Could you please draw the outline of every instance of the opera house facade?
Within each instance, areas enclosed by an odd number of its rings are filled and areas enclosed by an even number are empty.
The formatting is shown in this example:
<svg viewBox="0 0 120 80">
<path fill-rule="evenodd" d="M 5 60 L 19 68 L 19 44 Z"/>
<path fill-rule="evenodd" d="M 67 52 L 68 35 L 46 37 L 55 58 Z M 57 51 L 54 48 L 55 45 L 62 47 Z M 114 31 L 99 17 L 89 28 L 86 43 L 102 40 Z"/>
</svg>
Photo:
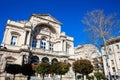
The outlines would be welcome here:
<svg viewBox="0 0 120 80">
<path fill-rule="evenodd" d="M 59 61 L 72 63 L 72 61 L 74 60 L 70 59 L 70 55 L 73 55 L 74 53 L 74 41 L 73 37 L 70 37 L 65 34 L 65 32 L 62 32 L 61 29 L 61 25 L 62 25 L 59 21 L 54 18 L 49 14 L 32 14 L 28 20 L 22 21 L 18 21 L 8 20 L 6 24 L 5 30 L 2 43 L 0 49 L 0 80 L 5 80 L 4 76 L 11 77 L 9 78 L 13 77 L 9 74 L 4 73 L 4 71 L 6 64 L 21 64 L 19 65 L 25 64 L 29 62 L 32 56 L 36 57 L 38 59 L 38 63 L 41 62 L 47 62 L 51 63 L 55 61 Z M 74 74 L 71 69 L 63 78 L 66 80 L 74 80 Z M 21 78 L 24 76 L 21 74 L 17 75 L 16 76 L 16 77 L 19 76 L 19 77 L 15 79 L 21 80 L 23 80 L 26 78 Z M 9 80 L 11 80 L 10 78 Z M 50 80 L 49 78 L 48 80 Z"/>
</svg>

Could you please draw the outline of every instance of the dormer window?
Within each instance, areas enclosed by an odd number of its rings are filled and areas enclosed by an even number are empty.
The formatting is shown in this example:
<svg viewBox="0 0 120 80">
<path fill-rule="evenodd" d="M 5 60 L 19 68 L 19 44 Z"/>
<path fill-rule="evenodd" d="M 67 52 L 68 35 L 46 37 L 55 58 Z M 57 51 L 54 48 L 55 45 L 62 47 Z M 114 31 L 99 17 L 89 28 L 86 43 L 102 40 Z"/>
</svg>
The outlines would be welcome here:
<svg viewBox="0 0 120 80">
<path fill-rule="evenodd" d="M 11 43 L 10 44 L 14 46 L 17 44 L 17 36 L 12 36 L 11 39 Z"/>
</svg>

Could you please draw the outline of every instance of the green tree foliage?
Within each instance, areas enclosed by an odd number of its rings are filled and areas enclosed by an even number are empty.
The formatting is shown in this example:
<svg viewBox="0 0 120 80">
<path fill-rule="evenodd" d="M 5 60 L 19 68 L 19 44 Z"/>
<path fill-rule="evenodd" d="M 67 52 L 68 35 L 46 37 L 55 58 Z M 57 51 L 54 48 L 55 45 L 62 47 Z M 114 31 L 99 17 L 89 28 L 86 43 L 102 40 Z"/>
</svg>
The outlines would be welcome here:
<svg viewBox="0 0 120 80">
<path fill-rule="evenodd" d="M 15 64 L 7 64 L 6 67 L 5 71 L 8 73 L 13 74 L 14 76 L 13 80 L 15 80 L 15 76 L 16 74 L 21 73 L 21 65 Z"/>
<path fill-rule="evenodd" d="M 94 76 L 92 75 L 90 76 L 88 75 L 86 76 L 88 80 L 94 80 Z"/>
<path fill-rule="evenodd" d="M 32 65 L 33 64 L 28 64 L 30 63 L 22 65 L 22 74 L 26 76 L 28 76 L 28 80 L 29 80 L 31 75 L 33 75 L 35 71 L 33 70 Z"/>
<path fill-rule="evenodd" d="M 61 75 L 61 79 L 62 79 L 62 75 L 66 75 L 64 74 L 67 73 L 69 70 L 70 65 L 68 63 L 62 62 L 57 62 L 53 64 L 52 64 L 51 68 L 52 72 L 56 74 L 57 75 Z"/>
<path fill-rule="evenodd" d="M 88 74 L 93 72 L 93 66 L 89 60 L 88 60 L 82 59 L 84 60 L 77 60 L 74 62 L 73 63 L 73 67 L 72 68 L 75 73 L 75 77 L 77 72 L 78 73 L 85 75 L 89 75 Z"/>
<path fill-rule="evenodd" d="M 45 63 L 43 62 L 39 64 L 38 65 L 35 70 L 38 74 L 42 74 L 43 76 L 43 80 L 44 80 L 44 78 L 45 74 L 49 74 L 51 69 L 50 68 L 50 64 L 49 63 Z"/>
<path fill-rule="evenodd" d="M 106 78 L 104 74 L 100 72 L 95 72 L 94 74 L 97 79 L 98 80 L 105 79 Z"/>
</svg>

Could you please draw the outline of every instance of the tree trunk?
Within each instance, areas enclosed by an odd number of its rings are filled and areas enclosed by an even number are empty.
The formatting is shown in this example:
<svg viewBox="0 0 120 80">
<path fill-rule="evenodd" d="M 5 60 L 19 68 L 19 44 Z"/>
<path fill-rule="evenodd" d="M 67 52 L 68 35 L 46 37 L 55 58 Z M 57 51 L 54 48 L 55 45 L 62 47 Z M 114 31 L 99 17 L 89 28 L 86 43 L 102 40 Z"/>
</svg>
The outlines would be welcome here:
<svg viewBox="0 0 120 80">
<path fill-rule="evenodd" d="M 32 76 L 28 76 L 27 80 L 30 80 L 30 77 Z"/>
<path fill-rule="evenodd" d="M 15 80 L 15 73 L 13 76 L 13 80 Z"/>
<path fill-rule="evenodd" d="M 60 75 L 60 80 L 62 80 L 62 75 Z"/>
<path fill-rule="evenodd" d="M 44 75 L 43 73 L 43 80 L 44 80 L 45 73 Z"/>
<path fill-rule="evenodd" d="M 75 71 L 75 80 L 77 80 L 76 73 Z"/>
<path fill-rule="evenodd" d="M 86 75 L 83 75 L 83 79 L 86 80 Z"/>
</svg>

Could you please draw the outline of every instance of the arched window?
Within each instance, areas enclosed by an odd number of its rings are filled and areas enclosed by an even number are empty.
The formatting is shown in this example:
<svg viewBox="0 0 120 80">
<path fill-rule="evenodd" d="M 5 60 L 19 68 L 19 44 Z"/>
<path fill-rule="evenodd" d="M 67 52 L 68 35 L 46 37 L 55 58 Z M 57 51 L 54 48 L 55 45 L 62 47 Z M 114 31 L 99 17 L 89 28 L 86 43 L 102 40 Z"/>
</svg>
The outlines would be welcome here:
<svg viewBox="0 0 120 80">
<path fill-rule="evenodd" d="M 30 63 L 34 64 L 38 64 L 39 62 L 39 57 L 37 56 L 32 56 L 30 59 Z"/>
<path fill-rule="evenodd" d="M 57 62 L 59 61 L 55 58 L 53 59 L 52 59 L 51 63 L 52 61 L 52 64 Z"/>
<path fill-rule="evenodd" d="M 46 39 L 44 38 L 42 38 L 40 44 L 40 48 L 42 49 L 46 49 Z"/>
<path fill-rule="evenodd" d="M 43 57 L 45 58 L 42 58 L 42 62 L 46 62 L 45 63 L 49 62 L 49 59 L 47 57 Z"/>
</svg>

